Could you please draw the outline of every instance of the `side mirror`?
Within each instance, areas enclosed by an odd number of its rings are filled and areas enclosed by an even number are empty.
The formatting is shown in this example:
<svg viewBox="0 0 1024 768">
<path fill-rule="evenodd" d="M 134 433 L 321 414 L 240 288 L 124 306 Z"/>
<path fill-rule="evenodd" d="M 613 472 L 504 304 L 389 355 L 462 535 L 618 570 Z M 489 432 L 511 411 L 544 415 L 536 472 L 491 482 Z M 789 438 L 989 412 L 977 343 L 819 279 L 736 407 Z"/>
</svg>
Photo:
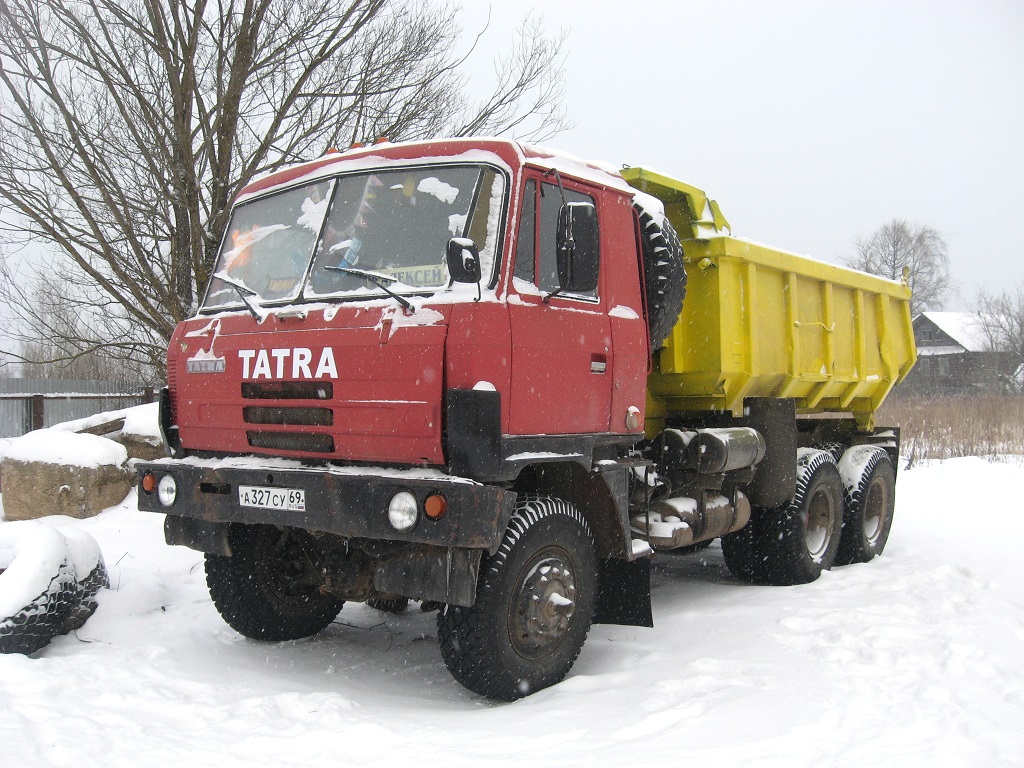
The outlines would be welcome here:
<svg viewBox="0 0 1024 768">
<path fill-rule="evenodd" d="M 466 238 L 453 238 L 448 241 L 446 259 L 449 275 L 453 282 L 466 283 L 478 283 L 481 278 L 481 267 L 478 249 L 473 240 Z"/>
<path fill-rule="evenodd" d="M 598 282 L 599 244 L 599 233 L 596 208 L 592 203 L 572 202 L 562 206 L 559 212 L 557 232 L 557 265 L 559 281 L 559 290 L 572 293 L 588 293 L 596 290 Z"/>
</svg>

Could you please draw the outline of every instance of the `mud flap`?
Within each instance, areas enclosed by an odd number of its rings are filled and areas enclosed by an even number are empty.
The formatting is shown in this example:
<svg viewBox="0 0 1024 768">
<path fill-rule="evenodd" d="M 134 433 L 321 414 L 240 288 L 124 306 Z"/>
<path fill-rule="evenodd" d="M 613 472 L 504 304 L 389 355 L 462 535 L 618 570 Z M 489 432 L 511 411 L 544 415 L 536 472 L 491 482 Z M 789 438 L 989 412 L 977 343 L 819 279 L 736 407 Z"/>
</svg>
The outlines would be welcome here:
<svg viewBox="0 0 1024 768">
<path fill-rule="evenodd" d="M 644 557 L 631 562 L 610 558 L 601 560 L 598 575 L 598 590 L 593 619 L 594 624 L 613 624 L 631 626 L 653 627 L 650 587 L 650 557 Z"/>
<path fill-rule="evenodd" d="M 182 545 L 201 552 L 225 556 L 232 556 L 228 535 L 229 524 L 224 523 L 217 523 L 167 514 L 164 523 L 164 532 L 165 540 L 168 545 Z"/>
</svg>

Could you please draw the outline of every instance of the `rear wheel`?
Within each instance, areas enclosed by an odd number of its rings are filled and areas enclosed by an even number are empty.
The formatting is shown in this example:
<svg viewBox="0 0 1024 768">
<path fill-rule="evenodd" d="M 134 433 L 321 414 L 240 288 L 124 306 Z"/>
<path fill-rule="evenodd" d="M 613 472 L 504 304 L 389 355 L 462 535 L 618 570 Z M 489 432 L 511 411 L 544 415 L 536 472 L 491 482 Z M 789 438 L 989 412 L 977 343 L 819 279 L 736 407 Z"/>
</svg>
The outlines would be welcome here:
<svg viewBox="0 0 1024 768">
<path fill-rule="evenodd" d="M 756 584 L 789 585 L 806 583 L 816 580 L 822 571 L 830 569 L 835 561 L 843 518 L 843 494 L 840 476 L 833 458 L 827 451 L 803 450 L 798 458 L 796 494 L 790 504 L 778 508 L 756 510 L 748 527 L 722 538 L 723 553 L 730 571 L 739 578 Z"/>
<path fill-rule="evenodd" d="M 597 562 L 594 539 L 587 523 L 575 507 L 559 499 L 533 496 L 520 499 L 498 552 L 482 561 L 476 604 L 471 607 L 447 606 L 438 614 L 438 636 L 445 663 L 456 680 L 470 690 L 493 699 L 511 702 L 563 680 L 577 659 L 590 628 L 596 589 Z"/>
<path fill-rule="evenodd" d="M 343 606 L 343 600 L 323 592 L 318 564 L 319 550 L 311 536 L 303 531 L 267 525 L 232 525 L 229 535 L 232 557 L 206 554 L 207 583 L 215 606 L 228 625 L 247 637 L 263 640 L 290 640 L 311 636 L 328 626 Z"/>
<path fill-rule="evenodd" d="M 845 453 L 839 464 L 839 470 L 846 493 L 846 506 L 836 563 L 842 565 L 857 562 L 865 562 L 882 553 L 887 541 L 893 519 L 895 490 L 895 471 L 891 460 L 885 450 L 876 446 L 856 446 Z"/>
</svg>

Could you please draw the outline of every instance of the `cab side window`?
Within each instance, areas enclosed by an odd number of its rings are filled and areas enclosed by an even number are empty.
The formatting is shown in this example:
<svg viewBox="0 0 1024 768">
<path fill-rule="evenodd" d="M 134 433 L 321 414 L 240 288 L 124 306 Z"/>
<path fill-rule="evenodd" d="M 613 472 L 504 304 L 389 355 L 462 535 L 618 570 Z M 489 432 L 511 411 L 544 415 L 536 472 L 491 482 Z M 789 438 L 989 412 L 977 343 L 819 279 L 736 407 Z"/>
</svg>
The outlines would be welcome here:
<svg viewBox="0 0 1024 768">
<path fill-rule="evenodd" d="M 534 284 L 544 293 L 551 293 L 559 289 L 557 263 L 557 229 L 560 211 L 563 204 L 563 195 L 556 184 L 545 182 L 538 185 L 533 179 L 526 181 L 516 249 L 514 276 Z M 595 204 L 594 198 L 586 194 L 566 188 L 564 192 L 566 202 L 579 202 Z M 599 258 L 594 258 L 590 268 L 597 271 Z M 594 297 L 597 293 L 596 289 L 584 294 L 572 294 Z"/>
<path fill-rule="evenodd" d="M 524 194 L 517 239 L 514 276 L 525 281 L 535 284 L 536 194 L 536 182 L 531 179 L 524 186 Z"/>
<path fill-rule="evenodd" d="M 556 184 L 544 182 L 541 186 L 539 221 L 538 286 L 542 291 L 551 292 L 558 290 L 557 249 L 557 227 L 563 200 L 561 192 Z M 595 205 L 594 197 L 571 189 L 565 189 L 565 202 L 581 202 Z M 593 259 L 592 268 L 597 271 L 599 259 Z M 581 295 L 596 296 L 596 289 Z"/>
</svg>

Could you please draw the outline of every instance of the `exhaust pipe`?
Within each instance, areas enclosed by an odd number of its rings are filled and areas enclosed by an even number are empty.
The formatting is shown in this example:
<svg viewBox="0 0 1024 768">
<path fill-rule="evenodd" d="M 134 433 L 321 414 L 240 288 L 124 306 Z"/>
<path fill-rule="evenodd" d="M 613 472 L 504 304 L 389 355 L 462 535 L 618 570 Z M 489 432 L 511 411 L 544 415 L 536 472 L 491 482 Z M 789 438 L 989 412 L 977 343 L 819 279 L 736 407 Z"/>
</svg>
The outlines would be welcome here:
<svg viewBox="0 0 1024 768">
<path fill-rule="evenodd" d="M 746 496 L 737 490 L 735 506 L 726 496 L 710 490 L 705 494 L 703 510 L 697 499 L 685 496 L 677 496 L 657 501 L 651 505 L 648 528 L 646 515 L 637 515 L 632 518 L 633 527 L 645 533 L 652 548 L 656 550 L 669 550 L 688 546 L 725 535 L 740 530 L 750 521 L 751 506 Z"/>
</svg>

